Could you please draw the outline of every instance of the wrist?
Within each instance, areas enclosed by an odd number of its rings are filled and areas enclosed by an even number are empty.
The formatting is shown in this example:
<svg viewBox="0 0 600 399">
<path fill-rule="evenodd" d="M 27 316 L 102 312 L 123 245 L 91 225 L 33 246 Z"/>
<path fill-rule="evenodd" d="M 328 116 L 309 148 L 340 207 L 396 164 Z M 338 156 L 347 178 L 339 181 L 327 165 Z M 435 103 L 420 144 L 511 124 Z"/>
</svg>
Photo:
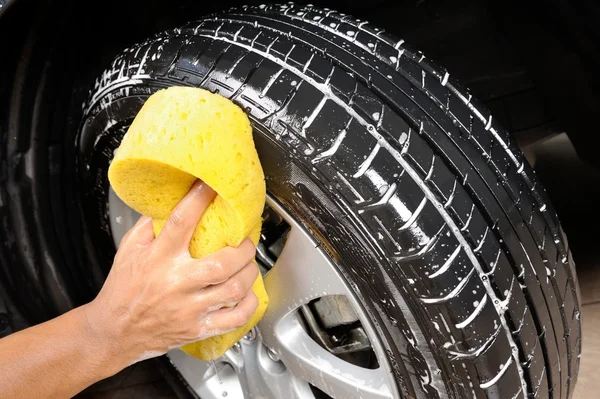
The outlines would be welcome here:
<svg viewBox="0 0 600 399">
<path fill-rule="evenodd" d="M 127 358 L 127 348 L 123 348 L 123 342 L 119 337 L 116 327 L 112 325 L 105 320 L 101 320 L 97 310 L 93 302 L 84 305 L 74 310 L 78 315 L 82 340 L 86 357 L 92 360 L 97 368 L 101 378 L 106 378 L 115 374 L 130 365 L 131 360 Z"/>
</svg>

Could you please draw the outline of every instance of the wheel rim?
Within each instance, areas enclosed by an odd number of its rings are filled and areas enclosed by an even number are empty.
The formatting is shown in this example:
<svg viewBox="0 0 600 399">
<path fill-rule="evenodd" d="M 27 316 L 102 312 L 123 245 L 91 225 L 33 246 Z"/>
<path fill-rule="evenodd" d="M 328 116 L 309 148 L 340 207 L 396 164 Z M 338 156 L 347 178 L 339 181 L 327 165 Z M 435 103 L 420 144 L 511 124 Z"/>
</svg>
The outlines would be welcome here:
<svg viewBox="0 0 600 399">
<path fill-rule="evenodd" d="M 212 362 L 201 361 L 178 349 L 171 350 L 167 355 L 170 361 L 194 391 L 203 399 L 221 398 L 279 398 L 302 399 L 327 397 L 342 398 L 386 398 L 399 397 L 390 364 L 370 319 L 345 279 L 326 254 L 306 230 L 268 194 L 267 206 L 283 219 L 289 226 L 285 245 L 271 269 L 263 277 L 271 302 L 261 322 L 222 357 Z M 308 303 L 321 298 L 339 298 L 344 296 L 357 317 L 372 351 L 376 355 L 377 367 L 369 368 L 354 364 L 337 356 L 322 345 L 307 331 Z M 123 203 L 110 188 L 108 204 L 111 230 L 117 248 L 122 237 L 139 218 L 139 214 Z"/>
</svg>

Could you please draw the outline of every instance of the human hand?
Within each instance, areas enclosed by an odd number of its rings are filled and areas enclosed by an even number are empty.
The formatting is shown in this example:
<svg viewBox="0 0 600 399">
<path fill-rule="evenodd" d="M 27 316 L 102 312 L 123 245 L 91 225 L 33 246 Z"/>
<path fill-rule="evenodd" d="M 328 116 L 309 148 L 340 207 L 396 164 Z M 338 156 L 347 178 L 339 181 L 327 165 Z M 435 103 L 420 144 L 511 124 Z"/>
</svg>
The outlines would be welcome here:
<svg viewBox="0 0 600 399">
<path fill-rule="evenodd" d="M 231 331 L 246 324 L 256 309 L 258 301 L 251 287 L 259 273 L 257 265 L 253 262 L 255 247 L 248 238 L 237 248 L 227 247 L 202 259 L 192 259 L 188 251 L 189 243 L 195 228 L 204 212 L 216 195 L 212 189 L 201 182 L 196 182 L 188 194 L 177 206 L 155 240 L 151 219 L 144 217 L 124 236 L 105 284 L 96 298 L 84 308 L 90 328 L 97 340 L 103 340 L 113 353 L 111 358 L 118 357 L 124 367 L 137 361 L 164 354 L 171 348 Z"/>
</svg>

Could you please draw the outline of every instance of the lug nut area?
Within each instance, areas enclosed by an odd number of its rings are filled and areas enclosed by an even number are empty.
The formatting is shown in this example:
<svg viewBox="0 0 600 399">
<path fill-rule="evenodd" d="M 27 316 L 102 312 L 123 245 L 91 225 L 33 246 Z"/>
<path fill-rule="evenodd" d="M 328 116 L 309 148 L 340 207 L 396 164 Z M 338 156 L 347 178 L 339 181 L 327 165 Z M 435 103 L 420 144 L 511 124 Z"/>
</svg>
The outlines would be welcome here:
<svg viewBox="0 0 600 399">
<path fill-rule="evenodd" d="M 268 357 L 273 361 L 276 362 L 280 362 L 280 359 L 278 355 L 273 349 L 269 348 L 267 350 Z"/>
<path fill-rule="evenodd" d="M 252 328 L 243 338 L 244 341 L 248 342 L 252 342 L 256 340 L 257 336 L 256 328 Z"/>
</svg>

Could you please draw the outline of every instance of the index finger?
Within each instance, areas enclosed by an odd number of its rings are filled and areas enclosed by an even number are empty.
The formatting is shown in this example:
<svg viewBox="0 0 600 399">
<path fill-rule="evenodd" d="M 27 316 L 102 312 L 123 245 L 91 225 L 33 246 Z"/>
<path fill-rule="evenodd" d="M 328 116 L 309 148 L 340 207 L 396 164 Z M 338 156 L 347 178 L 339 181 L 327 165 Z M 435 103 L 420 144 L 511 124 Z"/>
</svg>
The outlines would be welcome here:
<svg viewBox="0 0 600 399">
<path fill-rule="evenodd" d="M 199 180 L 194 183 L 186 196 L 180 201 L 171 214 L 155 241 L 156 245 L 165 245 L 175 252 L 188 250 L 189 243 L 196 227 L 205 211 L 216 196 L 216 192 L 202 181 Z"/>
</svg>

